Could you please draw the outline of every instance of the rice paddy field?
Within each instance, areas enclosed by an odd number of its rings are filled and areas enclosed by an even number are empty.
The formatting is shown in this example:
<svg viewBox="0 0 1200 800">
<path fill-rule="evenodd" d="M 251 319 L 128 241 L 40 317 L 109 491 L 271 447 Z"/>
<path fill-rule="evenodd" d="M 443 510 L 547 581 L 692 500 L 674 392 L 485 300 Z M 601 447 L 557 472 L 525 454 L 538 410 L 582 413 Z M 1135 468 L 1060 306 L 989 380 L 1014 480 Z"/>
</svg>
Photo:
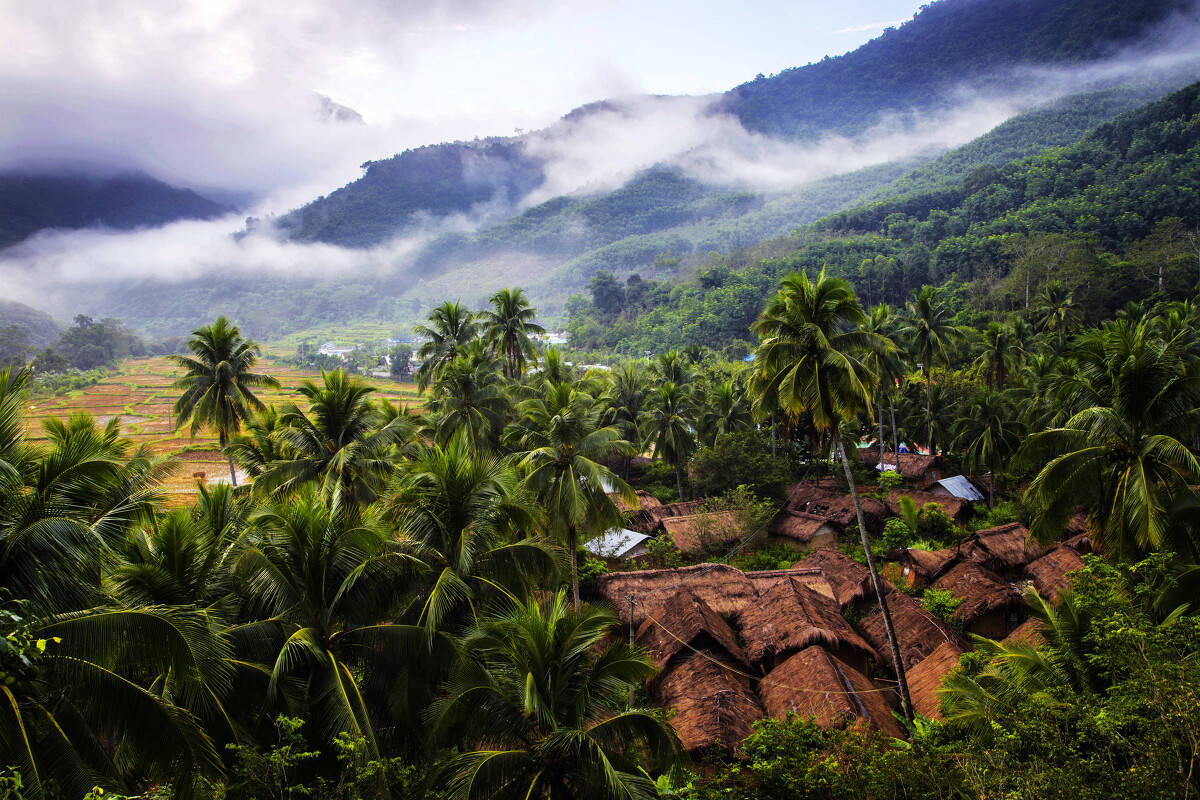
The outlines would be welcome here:
<svg viewBox="0 0 1200 800">
<path fill-rule="evenodd" d="M 154 454 L 168 457 L 174 466 L 165 483 L 166 505 L 171 508 L 193 503 L 199 480 L 209 484 L 229 481 L 228 463 L 220 451 L 215 433 L 202 428 L 193 439 L 187 429 L 174 430 L 173 406 L 180 392 L 171 386 L 183 372 L 164 358 L 128 359 L 103 381 L 86 388 L 51 397 L 31 396 L 25 416 L 27 435 L 34 443 L 45 440 L 44 420 L 55 417 L 65 420 L 74 413 L 89 412 L 101 425 L 118 416 L 123 435 L 137 445 L 147 445 Z M 256 368 L 275 377 L 282 384 L 280 389 L 262 389 L 255 392 L 264 402 L 279 407 L 292 402 L 306 409 L 304 398 L 295 390 L 306 380 L 319 380 L 320 373 L 277 364 L 265 358 Z M 378 390 L 372 396 L 413 408 L 423 403 L 414 384 L 395 382 L 386 378 L 363 377 L 364 381 Z"/>
</svg>

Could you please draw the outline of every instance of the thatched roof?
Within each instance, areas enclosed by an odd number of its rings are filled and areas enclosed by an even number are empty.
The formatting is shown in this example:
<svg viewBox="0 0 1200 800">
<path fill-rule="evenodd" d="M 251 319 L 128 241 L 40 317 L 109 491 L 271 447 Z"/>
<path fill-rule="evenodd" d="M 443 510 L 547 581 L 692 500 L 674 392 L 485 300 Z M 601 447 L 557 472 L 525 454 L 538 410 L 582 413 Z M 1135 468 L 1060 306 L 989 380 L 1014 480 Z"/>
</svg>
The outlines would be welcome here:
<svg viewBox="0 0 1200 800">
<path fill-rule="evenodd" d="M 746 577 L 752 581 L 759 596 L 763 596 L 783 580 L 797 580 L 814 591 L 830 599 L 835 599 L 833 587 L 826 578 L 824 572 L 818 567 L 806 566 L 804 561 L 789 569 L 755 571 L 745 572 Z"/>
<path fill-rule="evenodd" d="M 1082 568 L 1085 564 L 1078 552 L 1072 547 L 1060 545 L 1042 557 L 1025 566 L 1024 573 L 1033 580 L 1036 591 L 1043 597 L 1053 603 L 1057 603 L 1062 592 L 1070 587 L 1069 573 Z"/>
<path fill-rule="evenodd" d="M 628 526 L 632 529 L 645 533 L 652 533 L 662 519 L 686 515 L 700 512 L 705 500 L 692 500 L 674 503 L 651 505 L 647 506 L 643 504 L 641 508 L 627 513 L 626 517 Z"/>
<path fill-rule="evenodd" d="M 819 645 L 832 649 L 855 650 L 870 658 L 876 657 L 873 649 L 845 621 L 836 602 L 816 592 L 794 579 L 778 582 L 778 584 L 759 598 L 758 602 L 745 607 L 740 617 L 740 630 L 747 657 L 753 662 L 761 662 L 767 659 Z"/>
<path fill-rule="evenodd" d="M 788 539 L 807 547 L 819 533 L 829 533 L 836 537 L 841 530 L 841 526 L 835 521 L 819 515 L 803 512 L 784 509 L 772 521 L 770 532 L 773 536 Z"/>
<path fill-rule="evenodd" d="M 640 490 L 636 490 L 637 501 L 631 505 L 622 499 L 618 493 L 614 492 L 606 493 L 620 512 L 626 513 L 641 510 L 645 510 L 662 507 L 663 504 L 655 497 L 646 491 Z"/>
<path fill-rule="evenodd" d="M 935 580 L 955 563 L 959 557 L 958 551 L 954 548 L 946 548 L 935 551 L 931 551 L 915 548 L 907 548 L 893 551 L 887 554 L 886 561 L 898 562 L 906 566 L 926 582 L 931 582 Z"/>
<path fill-rule="evenodd" d="M 857 525 L 857 517 L 852 497 L 849 493 L 833 486 L 827 481 L 822 482 L 807 481 L 794 484 L 789 487 L 787 509 L 810 514 L 828 519 L 843 529 L 851 525 Z M 882 531 L 884 519 L 889 515 L 883 503 L 860 494 L 860 502 L 863 512 L 865 525 L 870 533 L 877 534 Z"/>
<path fill-rule="evenodd" d="M 595 584 L 597 593 L 612 606 L 624 624 L 630 624 L 629 596 L 634 595 L 633 626 L 641 626 L 649 614 L 659 617 L 668 600 L 682 591 L 691 590 L 721 616 L 729 617 L 737 613 L 747 604 L 757 600 L 757 593 L 752 582 L 738 569 L 720 564 L 703 564 L 676 569 L 613 572 L 597 577 Z"/>
<path fill-rule="evenodd" d="M 1025 565 L 1045 554 L 1046 549 L 1030 539 L 1028 530 L 1019 521 L 979 531 L 961 541 L 959 548 L 964 557 L 976 561 L 988 569 L 1000 573 L 1021 569 Z"/>
<path fill-rule="evenodd" d="M 676 712 L 668 719 L 686 750 L 693 752 L 718 744 L 730 749 L 736 748 L 752 731 L 752 723 L 764 716 L 764 710 L 758 698 L 750 688 L 749 679 L 730 671 L 699 653 L 690 653 L 669 671 L 657 686 L 656 695 L 660 703 Z"/>
<path fill-rule="evenodd" d="M 867 678 L 821 647 L 812 646 L 792 656 L 774 669 L 759 682 L 759 694 L 769 715 L 785 719 L 790 712 L 801 718 L 813 718 L 816 724 L 824 728 L 840 727 L 861 722 L 874 726 L 887 735 L 899 738 L 902 733 L 887 700 L 888 694 L 875 688 Z"/>
<path fill-rule="evenodd" d="M 692 648 L 705 650 L 743 668 L 748 666 L 747 659 L 733 631 L 726 621 L 692 591 L 685 589 L 672 597 L 663 607 L 661 615 L 655 615 L 655 619 L 646 619 L 637 631 L 637 642 L 649 651 L 653 664 L 661 671 L 682 654 L 684 657 L 693 652 Z"/>
<path fill-rule="evenodd" d="M 832 588 L 834 598 L 842 608 L 856 601 L 874 595 L 869 569 L 849 556 L 832 548 L 821 548 L 814 551 L 805 558 L 794 565 L 795 568 L 806 569 L 816 568 L 820 570 Z"/>
<path fill-rule="evenodd" d="M 972 649 L 959 632 L 934 616 L 916 600 L 893 588 L 887 591 L 888 603 L 904 665 L 907 670 L 925 658 L 941 645 L 948 642 L 964 650 Z M 865 639 L 875 648 L 881 663 L 894 670 L 894 664 L 880 609 L 878 605 L 861 621 L 860 629 Z"/>
<path fill-rule="evenodd" d="M 857 452 L 859 460 L 877 467 L 881 463 L 885 465 L 885 469 L 890 470 L 898 464 L 897 470 L 905 480 L 923 480 L 929 470 L 936 466 L 937 456 L 912 453 L 900 453 L 898 462 L 896 452 L 884 450 L 882 463 L 879 454 L 879 447 L 874 447 L 859 448 Z"/>
<path fill-rule="evenodd" d="M 1006 636 L 1002 641 L 1007 644 L 1016 643 L 1023 643 L 1035 645 L 1041 645 L 1044 641 L 1039 627 L 1040 623 L 1036 618 L 1031 617 L 1025 621 Z"/>
<path fill-rule="evenodd" d="M 1061 545 L 1071 548 L 1081 555 L 1086 555 L 1093 552 L 1091 538 L 1087 532 L 1078 533 L 1063 541 Z"/>
<path fill-rule="evenodd" d="M 961 601 L 954 613 L 954 618 L 964 624 L 969 624 L 990 613 L 1024 605 L 1019 592 L 1010 585 L 1004 582 L 994 573 L 977 563 L 967 561 L 955 565 L 934 583 L 936 587 L 947 590 Z"/>
<path fill-rule="evenodd" d="M 951 642 L 945 642 L 906 672 L 906 677 L 914 710 L 918 713 L 933 719 L 941 719 L 939 690 L 945 676 L 958 665 L 960 657 L 964 651 Z"/>
<path fill-rule="evenodd" d="M 886 506 L 891 515 L 900 516 L 901 512 L 900 502 L 902 498 L 906 496 L 911 498 L 919 510 L 929 503 L 934 503 L 940 506 L 943 512 L 953 520 L 960 522 L 968 515 L 971 509 L 971 502 L 949 495 L 941 495 L 926 491 L 895 489 L 888 494 L 885 500 Z"/>
<path fill-rule="evenodd" d="M 683 516 L 674 516 L 662 518 L 658 523 L 664 535 L 669 536 L 680 551 L 687 553 L 698 553 L 711 546 L 727 544 L 739 540 L 743 533 L 742 526 L 735 512 L 725 511 L 719 512 L 696 513 Z"/>
</svg>

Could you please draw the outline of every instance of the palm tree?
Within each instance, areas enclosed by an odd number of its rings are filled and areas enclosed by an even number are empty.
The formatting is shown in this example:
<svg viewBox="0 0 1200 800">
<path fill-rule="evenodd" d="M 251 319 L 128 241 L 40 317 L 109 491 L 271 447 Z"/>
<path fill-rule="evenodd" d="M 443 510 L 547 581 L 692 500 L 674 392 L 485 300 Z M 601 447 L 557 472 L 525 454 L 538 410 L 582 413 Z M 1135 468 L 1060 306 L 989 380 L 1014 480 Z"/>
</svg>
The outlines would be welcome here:
<svg viewBox="0 0 1200 800">
<path fill-rule="evenodd" d="M 1016 367 L 1022 347 L 1021 343 L 1015 338 L 1011 329 L 997 322 L 991 322 L 983 334 L 983 348 L 972 365 L 983 374 L 988 389 L 1003 390 L 1008 376 Z"/>
<path fill-rule="evenodd" d="M 435 380 L 443 367 L 453 361 L 463 347 L 476 337 L 478 329 L 472 313 L 457 301 L 453 302 L 446 301 L 432 310 L 428 318 L 429 324 L 414 326 L 414 333 L 425 338 L 417 352 L 417 357 L 422 360 L 417 372 L 419 390 L 423 391 Z"/>
<path fill-rule="evenodd" d="M 612 456 L 631 452 L 633 446 L 622 438 L 617 426 L 601 424 L 602 407 L 588 394 L 563 383 L 546 385 L 543 394 L 523 401 L 519 407 L 519 421 L 508 428 L 505 439 L 522 450 L 516 454 L 527 485 L 549 515 L 549 525 L 564 536 L 567 545 L 573 599 L 576 606 L 580 603 L 577 558 L 579 532 L 581 528 L 597 533 L 621 522 L 621 515 L 607 491 L 613 491 L 631 505 L 637 499 L 633 490 L 603 463 Z"/>
<path fill-rule="evenodd" d="M 467 443 L 477 451 L 489 449 L 497 444 L 510 408 L 509 399 L 505 393 L 499 368 L 499 358 L 477 340 L 464 348 L 459 356 L 443 367 L 437 379 L 433 398 L 426 406 L 432 417 L 436 439 L 444 444 L 460 432 L 464 433 Z"/>
<path fill-rule="evenodd" d="M 276 434 L 282 456 L 264 469 L 255 486 L 263 493 L 279 489 L 290 491 L 307 482 L 316 482 L 324 496 L 334 503 L 367 505 L 378 497 L 395 467 L 391 448 L 407 441 L 412 431 L 410 420 L 400 414 L 386 416 L 368 399 L 374 388 L 354 380 L 342 369 L 322 373 L 321 385 L 308 380 L 297 390 L 311 402 L 307 414 L 292 403 L 283 409 L 281 419 L 283 426 Z"/>
<path fill-rule="evenodd" d="M 238 434 L 232 438 L 226 448 L 227 454 L 253 478 L 257 478 L 268 468 L 270 464 L 283 458 L 278 433 L 284 426 L 281 415 L 274 405 L 270 404 L 246 423 L 247 434 Z"/>
<path fill-rule="evenodd" d="M 505 288 L 493 294 L 489 300 L 494 308 L 482 312 L 481 321 L 484 327 L 483 337 L 492 343 L 496 353 L 505 359 L 505 378 L 518 379 L 522 376 L 527 359 L 536 359 L 536 349 L 529 335 L 544 334 L 546 329 L 532 321 L 536 318 L 536 313 L 520 288 L 514 290 Z"/>
<path fill-rule="evenodd" d="M 920 364 L 926 385 L 927 409 L 927 446 L 931 453 L 935 452 L 932 406 L 932 370 L 936 365 L 947 361 L 949 345 L 960 336 L 958 329 L 951 324 L 951 317 L 948 307 L 940 298 L 940 290 L 930 286 L 925 286 L 916 291 L 906 307 L 906 324 L 897 332 L 898 336 L 907 339 L 910 356 Z"/>
<path fill-rule="evenodd" d="M 588 797 L 609 800 L 651 800 L 659 796 L 653 781 L 638 765 L 647 756 L 654 767 L 667 768 L 681 762 L 681 749 L 670 727 L 654 711 L 627 707 L 626 692 L 655 671 L 643 653 L 610 635 L 618 620 L 609 612 L 587 606 L 571 609 L 562 591 L 543 601 L 513 602 L 498 615 L 483 619 L 459 641 L 460 660 L 453 677 L 429 713 L 436 733 L 445 741 L 462 741 L 463 752 L 451 759 L 443 774 L 447 796 L 459 800 Z"/>
<path fill-rule="evenodd" d="M 840 456 L 856 511 L 861 539 L 892 651 L 905 717 L 912 719 L 912 706 L 895 631 L 872 551 L 856 487 L 840 428 L 842 423 L 869 409 L 877 378 L 867 368 L 858 355 L 883 345 L 861 327 L 867 318 L 847 281 L 826 276 L 823 270 L 813 282 L 803 273 L 788 274 L 753 326 L 760 339 L 755 361 L 768 377 L 759 390 L 793 418 L 807 413 L 818 432 L 831 436 L 834 449 Z"/>
<path fill-rule="evenodd" d="M 697 423 L 697 427 L 707 445 L 713 446 L 719 437 L 732 432 L 748 430 L 753 427 L 753 420 L 744 388 L 731 378 L 716 384 L 709 393 Z"/>
<path fill-rule="evenodd" d="M 461 432 L 444 445 L 432 444 L 402 465 L 394 494 L 388 500 L 390 515 L 404 534 L 420 545 L 421 558 L 432 569 L 432 581 L 421 606 L 419 621 L 429 632 L 443 629 L 449 620 L 462 621 L 462 610 L 474 611 L 497 592 L 521 595 L 533 588 L 535 577 L 556 572 L 560 554 L 528 535 L 536 518 L 536 505 L 522 492 L 516 472 L 499 456 L 480 453 L 470 446 Z"/>
<path fill-rule="evenodd" d="M 965 464 L 970 471 L 977 472 L 981 467 L 989 470 L 988 489 L 988 507 L 994 508 L 995 477 L 1006 461 L 1020 446 L 1023 427 L 1013 417 L 1011 402 L 1007 394 L 986 389 L 974 398 L 956 422 L 954 439 L 951 448 L 963 452 Z"/>
<path fill-rule="evenodd" d="M 687 462 L 695 448 L 695 410 L 690 396 L 683 388 L 671 381 L 667 381 L 651 389 L 648 396 L 645 428 L 649 441 L 653 444 L 655 458 L 660 458 L 674 467 L 680 501 L 686 499 L 683 489 L 682 475 L 683 465 Z"/>
<path fill-rule="evenodd" d="M 610 375 L 610 384 L 603 400 L 605 408 L 601 421 L 603 425 L 613 425 L 620 431 L 621 437 L 631 443 L 635 452 L 641 452 L 643 441 L 641 429 L 647 394 L 647 376 L 644 367 L 637 362 L 625 362 L 614 369 Z M 623 476 L 628 481 L 632 455 L 622 456 Z"/>
<path fill-rule="evenodd" d="M 682 388 L 686 388 L 690 386 L 693 376 L 693 372 L 690 366 L 691 362 L 688 356 L 675 350 L 659 354 L 651 363 L 650 368 L 653 375 L 663 382 L 671 382 Z"/>
<path fill-rule="evenodd" d="M 174 406 L 174 414 L 179 425 L 190 419 L 190 432 L 193 437 L 201 427 L 208 425 L 216 429 L 221 450 L 225 449 L 231 435 L 237 432 L 253 411 L 263 411 L 264 405 L 252 392 L 253 387 L 279 388 L 278 381 L 269 375 L 252 372 L 260 351 L 255 341 L 243 339 L 237 326 L 221 315 L 213 324 L 196 329 L 187 343 L 191 356 L 168 356 L 172 361 L 186 370 L 186 374 L 175 383 L 173 387 L 185 390 Z M 232 485 L 236 486 L 236 475 L 232 455 L 227 454 Z"/>
<path fill-rule="evenodd" d="M 247 602 L 280 630 L 274 645 L 267 702 L 282 704 L 293 713 L 305 713 L 328 741 L 340 733 L 365 742 L 370 757 L 379 758 L 375 719 L 385 712 L 370 707 L 365 699 L 361 676 L 373 674 L 374 659 L 398 659 L 427 647 L 424 631 L 417 627 L 392 622 L 403 609 L 411 576 L 423 566 L 372 514 L 347 513 L 309 486 L 296 495 L 284 497 L 252 515 L 247 542 L 238 560 L 237 571 L 247 586 Z"/>
<path fill-rule="evenodd" d="M 1077 412 L 1061 426 L 1031 435 L 1018 454 L 1025 465 L 1040 469 L 1027 491 L 1027 498 L 1039 509 L 1030 533 L 1044 541 L 1054 540 L 1078 505 L 1084 507 L 1093 519 L 1097 543 L 1106 555 L 1120 559 L 1163 547 L 1190 552 L 1193 561 L 1200 560 L 1197 544 L 1182 526 L 1172 525 L 1170 507 L 1190 492 L 1188 484 L 1200 483 L 1200 464 L 1179 438 L 1187 439 L 1197 428 L 1197 406 L 1200 402 L 1200 378 L 1181 356 L 1179 340 L 1161 341 L 1153 336 L 1150 322 L 1113 321 L 1090 337 L 1080 361 L 1081 382 L 1098 403 Z"/>
<path fill-rule="evenodd" d="M 1072 294 L 1068 288 L 1059 281 L 1052 281 L 1045 286 L 1036 299 L 1033 310 L 1038 329 L 1055 337 L 1058 351 L 1062 351 L 1065 345 L 1066 337 L 1078 329 L 1081 323 L 1082 314 L 1074 304 Z"/>
<path fill-rule="evenodd" d="M 891 306 L 880 304 L 871 308 L 862 327 L 865 332 L 872 334 L 868 349 L 863 358 L 865 366 L 878 378 L 874 397 L 877 410 L 878 437 L 877 441 L 881 465 L 884 461 L 885 446 L 884 442 L 883 399 L 885 394 L 892 399 L 891 412 L 893 451 L 899 461 L 899 450 L 895 422 L 894 397 L 897 383 L 904 378 L 904 368 L 891 337 L 896 321 L 892 314 Z"/>
</svg>

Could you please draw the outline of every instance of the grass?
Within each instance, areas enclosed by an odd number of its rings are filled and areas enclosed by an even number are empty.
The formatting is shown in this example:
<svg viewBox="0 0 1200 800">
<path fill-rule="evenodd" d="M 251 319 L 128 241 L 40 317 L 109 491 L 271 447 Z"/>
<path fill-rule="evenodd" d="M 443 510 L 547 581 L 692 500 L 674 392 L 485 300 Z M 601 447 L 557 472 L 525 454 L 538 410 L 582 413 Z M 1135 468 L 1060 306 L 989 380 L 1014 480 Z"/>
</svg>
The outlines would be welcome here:
<svg viewBox="0 0 1200 800">
<path fill-rule="evenodd" d="M 89 413 L 103 424 L 115 417 L 120 417 L 122 433 L 136 445 L 146 445 L 156 455 L 168 457 L 174 466 L 164 485 L 167 507 L 185 506 L 194 501 L 198 479 L 210 483 L 228 480 L 228 466 L 214 433 L 202 428 L 193 439 L 186 429 L 177 431 L 172 409 L 180 391 L 171 387 L 182 372 L 165 358 L 127 359 L 100 382 L 88 387 L 52 396 L 34 394 L 28 401 L 25 416 L 26 434 L 35 443 L 45 440 L 44 421 L 53 416 L 64 420 L 76 413 Z M 319 380 L 320 373 L 277 364 L 268 357 L 258 367 L 281 382 L 281 389 L 265 389 L 255 392 L 263 402 L 280 407 L 292 402 L 305 407 L 296 389 L 304 380 Z M 387 379 L 363 378 L 378 390 L 372 396 L 414 408 L 423 403 L 413 383 L 400 383 Z"/>
</svg>

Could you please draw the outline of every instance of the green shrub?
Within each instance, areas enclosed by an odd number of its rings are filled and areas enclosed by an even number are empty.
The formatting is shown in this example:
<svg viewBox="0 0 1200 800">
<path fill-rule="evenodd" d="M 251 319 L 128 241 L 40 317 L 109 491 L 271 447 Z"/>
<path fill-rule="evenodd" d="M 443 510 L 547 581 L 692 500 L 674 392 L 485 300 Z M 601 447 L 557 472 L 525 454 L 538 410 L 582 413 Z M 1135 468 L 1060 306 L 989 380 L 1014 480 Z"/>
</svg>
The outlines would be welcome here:
<svg viewBox="0 0 1200 800">
<path fill-rule="evenodd" d="M 792 482 L 792 474 L 785 456 L 771 456 L 769 444 L 760 431 L 744 431 L 720 436 L 713 447 L 703 449 L 694 456 L 689 467 L 696 496 L 712 496 L 724 493 L 744 485 L 759 496 L 780 501 L 784 499 L 787 486 Z"/>
<path fill-rule="evenodd" d="M 962 602 L 948 590 L 929 586 L 924 592 L 922 599 L 922 606 L 932 614 L 945 622 L 951 622 L 955 611 Z"/>
</svg>

